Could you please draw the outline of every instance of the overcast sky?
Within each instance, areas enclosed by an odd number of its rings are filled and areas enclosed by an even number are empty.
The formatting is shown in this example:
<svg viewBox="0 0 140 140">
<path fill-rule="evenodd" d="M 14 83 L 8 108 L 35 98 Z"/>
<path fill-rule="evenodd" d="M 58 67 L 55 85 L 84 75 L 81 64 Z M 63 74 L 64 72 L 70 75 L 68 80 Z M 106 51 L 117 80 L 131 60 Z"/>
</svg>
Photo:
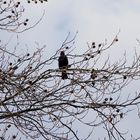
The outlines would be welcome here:
<svg viewBox="0 0 140 140">
<path fill-rule="evenodd" d="M 136 46 L 139 50 L 138 42 L 136 40 L 137 38 L 140 39 L 140 0 L 48 0 L 48 2 L 43 4 L 36 5 L 32 3 L 32 4 L 27 5 L 26 12 L 24 16 L 29 17 L 30 21 L 29 20 L 29 25 L 38 20 L 41 15 L 45 9 L 45 15 L 42 21 L 34 28 L 30 30 L 19 35 L 19 41 L 23 46 L 27 44 L 29 50 L 34 50 L 36 46 L 33 43 L 38 42 L 40 46 L 45 45 L 47 46 L 47 50 L 46 54 L 47 56 L 50 52 L 53 53 L 61 46 L 61 44 L 69 32 L 74 35 L 77 30 L 78 34 L 76 41 L 77 41 L 76 46 L 79 50 L 86 46 L 87 42 L 91 43 L 92 41 L 99 42 L 97 43 L 103 42 L 106 38 L 110 43 L 113 38 L 118 32 L 120 30 L 119 38 L 119 42 L 115 46 L 115 48 L 111 49 L 110 53 L 117 56 L 121 54 L 126 50 L 129 55 L 133 55 L 132 52 Z M 133 123 L 129 121 L 131 123 L 123 122 L 130 127 Z M 134 126 L 133 132 L 136 133 Z M 4 37 L 8 34 L 5 32 Z"/>
<path fill-rule="evenodd" d="M 28 48 L 32 50 L 37 47 L 33 43 L 37 42 L 41 45 L 47 45 L 48 49 L 51 49 L 52 53 L 58 49 L 69 32 L 73 35 L 78 31 L 77 42 L 76 46 L 79 50 L 79 47 L 84 48 L 87 42 L 91 43 L 92 41 L 99 42 L 97 43 L 103 42 L 106 38 L 110 43 L 113 38 L 118 32 L 120 29 L 119 40 L 116 46 L 112 49 L 110 54 L 116 54 L 116 50 L 121 56 L 126 49 L 128 53 L 133 51 L 135 46 L 139 48 L 138 43 L 136 40 L 137 38 L 140 39 L 140 22 L 139 18 L 140 10 L 140 1 L 138 0 L 80 0 L 49 0 L 43 4 L 36 4 L 32 3 L 27 5 L 25 12 L 22 17 L 29 18 L 29 22 L 28 26 L 29 26 L 36 22 L 41 16 L 45 9 L 45 15 L 42 21 L 34 28 L 30 30 L 19 35 L 19 40 L 20 44 L 27 44 Z M 7 34 L 8 33 L 4 32 L 2 37 L 7 38 Z"/>
<path fill-rule="evenodd" d="M 36 41 L 42 44 L 46 44 L 49 49 L 55 50 L 60 47 L 61 43 L 65 38 L 69 31 L 72 35 L 77 31 L 79 32 L 77 38 L 77 47 L 85 47 L 87 42 L 91 43 L 93 41 L 102 42 L 107 38 L 109 43 L 120 29 L 119 40 L 116 50 L 120 53 L 121 50 L 122 54 L 124 50 L 133 50 L 138 44 L 136 40 L 140 38 L 140 22 L 139 18 L 140 10 L 140 1 L 138 0 L 81 0 L 48 0 L 48 3 L 40 4 L 36 5 L 32 3 L 26 9 L 27 17 L 30 17 L 30 23 L 37 21 L 45 9 L 45 15 L 43 19 L 38 26 L 27 32 L 21 34 L 19 40 L 24 42 L 32 43 Z"/>
</svg>

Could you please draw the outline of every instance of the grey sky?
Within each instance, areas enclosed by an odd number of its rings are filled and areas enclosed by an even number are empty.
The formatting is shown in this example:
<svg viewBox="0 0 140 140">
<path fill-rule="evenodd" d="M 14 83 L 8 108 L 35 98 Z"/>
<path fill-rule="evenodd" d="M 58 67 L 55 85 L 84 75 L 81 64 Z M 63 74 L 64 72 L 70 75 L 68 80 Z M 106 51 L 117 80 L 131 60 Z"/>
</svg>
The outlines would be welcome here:
<svg viewBox="0 0 140 140">
<path fill-rule="evenodd" d="M 140 22 L 139 17 L 140 11 L 139 6 L 140 8 L 140 2 L 137 0 L 116 0 L 118 1 L 112 0 L 73 0 L 50 0 L 47 4 L 41 5 L 42 4 L 36 5 L 32 4 L 28 6 L 26 14 L 31 18 L 30 23 L 36 21 L 43 12 L 44 8 L 46 12 L 44 17 L 40 24 L 33 29 L 20 35 L 21 41 L 26 42 L 33 42 L 37 41 L 41 44 L 47 44 L 48 48 L 54 49 L 59 48 L 62 42 L 66 36 L 69 31 L 73 34 L 77 31 L 79 32 L 77 40 L 79 46 L 86 46 L 86 42 L 90 43 L 93 41 L 101 42 L 105 40 L 105 38 L 111 41 L 116 34 L 120 28 L 121 31 L 119 35 L 119 42 L 117 48 L 117 50 L 123 51 L 127 49 L 128 51 L 132 49 L 137 45 L 136 38 L 139 38 L 140 34 L 139 32 L 140 28 Z"/>
</svg>

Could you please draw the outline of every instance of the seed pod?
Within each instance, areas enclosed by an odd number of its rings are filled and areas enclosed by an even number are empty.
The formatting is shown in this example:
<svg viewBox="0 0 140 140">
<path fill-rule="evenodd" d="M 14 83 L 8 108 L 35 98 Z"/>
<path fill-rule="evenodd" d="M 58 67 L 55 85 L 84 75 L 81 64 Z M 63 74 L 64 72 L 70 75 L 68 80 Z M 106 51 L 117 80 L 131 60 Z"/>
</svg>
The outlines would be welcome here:
<svg viewBox="0 0 140 140">
<path fill-rule="evenodd" d="M 121 111 L 118 109 L 115 111 L 118 113 Z"/>
<path fill-rule="evenodd" d="M 92 42 L 92 46 L 95 46 L 95 42 Z"/>
<path fill-rule="evenodd" d="M 103 44 L 99 44 L 98 47 L 101 47 L 102 45 Z"/>
<path fill-rule="evenodd" d="M 127 76 L 125 75 L 124 74 L 123 79 L 127 79 Z"/>
<path fill-rule="evenodd" d="M 120 118 L 123 118 L 123 113 L 120 113 Z"/>
</svg>

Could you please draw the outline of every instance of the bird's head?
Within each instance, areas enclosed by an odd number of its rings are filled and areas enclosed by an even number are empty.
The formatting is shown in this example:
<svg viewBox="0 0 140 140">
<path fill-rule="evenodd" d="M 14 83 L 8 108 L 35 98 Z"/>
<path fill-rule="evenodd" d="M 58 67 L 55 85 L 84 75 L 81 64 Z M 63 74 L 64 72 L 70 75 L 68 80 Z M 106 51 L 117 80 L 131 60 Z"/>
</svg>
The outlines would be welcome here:
<svg viewBox="0 0 140 140">
<path fill-rule="evenodd" d="M 64 51 L 61 51 L 60 54 L 60 56 L 64 56 L 65 55 Z"/>
</svg>

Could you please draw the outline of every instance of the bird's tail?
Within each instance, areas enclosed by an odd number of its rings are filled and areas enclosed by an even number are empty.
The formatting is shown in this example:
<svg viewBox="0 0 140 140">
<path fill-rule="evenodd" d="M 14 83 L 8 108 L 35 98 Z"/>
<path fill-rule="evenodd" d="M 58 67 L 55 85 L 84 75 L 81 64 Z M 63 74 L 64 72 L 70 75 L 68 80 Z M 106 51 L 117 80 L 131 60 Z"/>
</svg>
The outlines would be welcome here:
<svg viewBox="0 0 140 140">
<path fill-rule="evenodd" d="M 62 79 L 68 79 L 68 76 L 66 70 L 62 71 Z"/>
</svg>

